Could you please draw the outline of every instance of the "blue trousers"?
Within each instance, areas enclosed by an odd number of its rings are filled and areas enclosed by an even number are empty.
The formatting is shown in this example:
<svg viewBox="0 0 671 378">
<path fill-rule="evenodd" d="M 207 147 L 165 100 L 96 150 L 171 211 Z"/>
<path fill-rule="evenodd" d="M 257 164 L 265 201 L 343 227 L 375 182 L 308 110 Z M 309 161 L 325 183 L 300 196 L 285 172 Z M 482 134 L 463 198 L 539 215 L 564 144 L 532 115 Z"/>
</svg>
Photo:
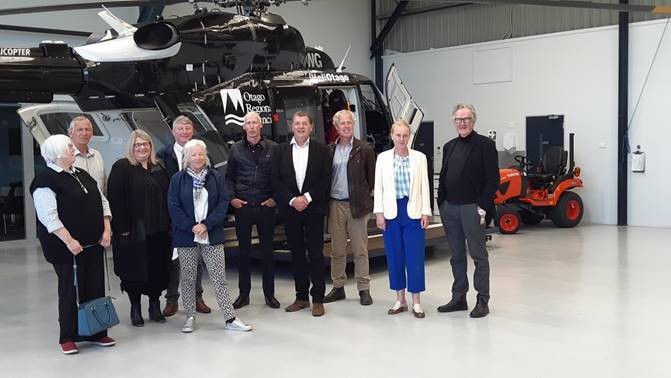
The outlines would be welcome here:
<svg viewBox="0 0 671 378">
<path fill-rule="evenodd" d="M 421 227 L 420 219 L 412 219 L 408 217 L 407 210 L 408 197 L 397 200 L 397 218 L 386 220 L 386 229 L 383 233 L 384 244 L 386 253 L 390 284 L 390 288 L 395 291 L 406 289 L 412 293 L 419 293 L 425 290 L 425 273 L 424 269 L 425 251 L 425 231 Z"/>
</svg>

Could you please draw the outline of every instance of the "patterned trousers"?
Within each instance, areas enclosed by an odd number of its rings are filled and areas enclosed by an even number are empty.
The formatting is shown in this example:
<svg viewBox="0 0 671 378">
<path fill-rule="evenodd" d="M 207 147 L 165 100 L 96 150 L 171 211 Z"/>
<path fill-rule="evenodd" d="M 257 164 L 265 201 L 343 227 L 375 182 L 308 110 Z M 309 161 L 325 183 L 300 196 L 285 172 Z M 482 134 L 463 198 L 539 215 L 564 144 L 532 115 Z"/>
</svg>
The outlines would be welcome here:
<svg viewBox="0 0 671 378">
<path fill-rule="evenodd" d="M 227 320 L 235 318 L 234 312 L 226 283 L 224 249 L 223 244 L 211 245 L 197 244 L 197 247 L 178 248 L 178 254 L 181 268 L 180 287 L 182 295 L 182 301 L 187 317 L 196 317 L 196 287 L 197 267 L 201 257 L 205 264 L 209 273 L 214 289 L 219 307 Z"/>
</svg>

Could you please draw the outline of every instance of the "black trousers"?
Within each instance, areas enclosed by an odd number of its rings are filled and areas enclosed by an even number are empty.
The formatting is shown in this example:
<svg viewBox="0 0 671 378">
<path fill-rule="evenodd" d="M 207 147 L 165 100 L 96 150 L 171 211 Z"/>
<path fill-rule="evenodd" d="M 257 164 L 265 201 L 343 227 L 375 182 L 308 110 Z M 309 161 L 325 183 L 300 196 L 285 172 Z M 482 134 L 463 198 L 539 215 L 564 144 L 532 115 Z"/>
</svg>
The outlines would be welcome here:
<svg viewBox="0 0 671 378">
<path fill-rule="evenodd" d="M 273 241 L 275 225 L 275 208 L 257 205 L 247 205 L 235 210 L 235 221 L 237 238 L 239 243 L 239 252 L 238 256 L 239 272 L 239 289 L 240 295 L 249 295 L 251 290 L 251 278 L 250 263 L 252 226 L 256 225 L 262 255 L 263 273 L 263 291 L 265 296 L 274 296 L 274 274 Z"/>
<path fill-rule="evenodd" d="M 325 275 L 323 249 L 324 241 L 323 237 L 324 231 L 324 214 L 317 214 L 298 212 L 292 209 L 287 212 L 284 220 L 287 239 L 291 250 L 293 271 L 297 300 L 309 300 L 308 291 L 312 298 L 313 303 L 323 303 L 325 291 Z M 310 282 L 312 282 L 312 287 L 310 290 Z"/>
<path fill-rule="evenodd" d="M 76 296 L 75 292 L 73 262 L 62 264 L 52 264 L 58 279 L 58 300 L 59 322 L 60 327 L 59 344 L 69 341 L 95 341 L 107 335 L 107 330 L 84 338 L 78 335 Z M 77 256 L 78 280 L 80 303 L 97 298 L 103 297 L 105 293 L 104 280 L 104 268 L 103 251 L 101 245 L 87 248 Z"/>
</svg>

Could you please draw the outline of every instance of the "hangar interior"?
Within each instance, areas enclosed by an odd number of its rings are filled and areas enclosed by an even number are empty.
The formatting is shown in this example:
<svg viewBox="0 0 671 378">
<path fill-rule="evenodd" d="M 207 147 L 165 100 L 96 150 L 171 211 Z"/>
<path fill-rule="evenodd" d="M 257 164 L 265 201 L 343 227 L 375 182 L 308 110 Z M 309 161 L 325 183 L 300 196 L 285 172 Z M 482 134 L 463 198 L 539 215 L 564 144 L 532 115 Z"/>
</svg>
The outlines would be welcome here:
<svg viewBox="0 0 671 378">
<path fill-rule="evenodd" d="M 193 335 L 180 334 L 182 311 L 165 324 L 149 324 L 140 330 L 129 325 L 127 303 L 116 276 L 110 271 L 112 292 L 121 322 L 110 333 L 119 343 L 111 350 L 85 346 L 74 360 L 61 355 L 56 346 L 57 324 L 55 274 L 43 257 L 35 233 L 35 212 L 27 186 L 40 163 L 39 148 L 15 111 L 24 104 L 0 102 L 0 197 L 2 212 L 0 231 L 0 303 L 3 368 L 10 376 L 57 377 L 103 368 L 108 376 L 172 374 L 178 376 L 205 374 L 264 376 L 351 376 L 476 374 L 481 376 L 562 377 L 569 375 L 615 377 L 668 375 L 671 327 L 663 316 L 670 305 L 667 293 L 670 234 L 671 192 L 668 182 L 667 104 L 671 103 L 671 33 L 668 15 L 651 16 L 640 13 L 628 14 L 625 138 L 618 131 L 621 107 L 621 41 L 618 12 L 528 5 L 385 0 L 313 0 L 306 6 L 292 2 L 270 9 L 301 31 L 307 46 L 321 46 L 338 64 L 350 46 L 345 70 L 367 76 L 379 83 L 393 63 L 413 97 L 434 127 L 433 171 L 440 172 L 443 144 L 456 136 L 449 111 L 458 102 L 474 103 L 479 113 L 475 130 L 482 135 L 494 134 L 500 158 L 522 153 L 536 142 L 527 139 L 529 117 L 562 116 L 564 143 L 575 133 L 575 160 L 586 186 L 577 190 L 584 202 L 583 222 L 575 228 L 559 229 L 546 222 L 513 235 L 494 234 L 488 244 L 492 269 L 492 313 L 484 319 L 469 319 L 466 313 L 440 314 L 434 309 L 449 300 L 452 276 L 447 245 L 437 245 L 427 252 L 427 290 L 422 300 L 428 318 L 390 317 L 385 312 L 393 301 L 383 257 L 373 261 L 371 291 L 376 303 L 365 308 L 358 305 L 355 282 L 347 282 L 348 300 L 327 304 L 325 318 L 313 318 L 306 313 L 290 314 L 261 305 L 260 266 L 254 265 L 252 305 L 239 310 L 240 316 L 256 327 L 252 333 L 234 334 L 224 331 L 220 314 L 199 315 L 200 329 Z M 85 43 L 86 35 L 57 34 L 59 30 L 101 32 L 108 27 L 96 16 L 97 10 L 73 10 L 41 14 L 0 16 L 0 26 L 14 26 L 0 31 L 0 47 L 32 47 L 45 40 L 63 41 L 74 47 Z M 288 264 L 278 263 L 276 282 L 277 297 L 284 306 L 294 298 L 293 282 Z M 135 6 L 112 9 L 115 15 L 131 23 L 139 21 L 145 8 Z M 193 3 L 167 5 L 161 12 L 166 17 L 193 13 Z M 0 10 L 35 5 L 52 5 L 53 1 L 9 1 L 0 4 Z M 635 173 L 631 162 L 638 145 L 645 156 L 645 171 Z M 235 262 L 226 268 L 230 292 L 237 293 L 237 271 Z M 204 294 L 207 303 L 216 303 L 208 279 Z M 632 2 L 639 5 L 671 5 L 669 0 Z M 21 26 L 39 26 L 42 31 L 22 31 Z M 475 295 L 471 290 L 468 304 L 475 304 Z M 630 151 L 618 153 L 627 144 Z"/>
</svg>

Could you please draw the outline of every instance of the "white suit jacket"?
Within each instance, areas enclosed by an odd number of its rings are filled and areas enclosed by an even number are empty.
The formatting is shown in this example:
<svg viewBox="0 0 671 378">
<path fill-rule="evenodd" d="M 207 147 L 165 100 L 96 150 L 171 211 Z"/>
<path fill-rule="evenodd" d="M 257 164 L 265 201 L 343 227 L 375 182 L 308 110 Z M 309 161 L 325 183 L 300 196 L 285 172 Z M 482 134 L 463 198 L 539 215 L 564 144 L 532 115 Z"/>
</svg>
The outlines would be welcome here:
<svg viewBox="0 0 671 378">
<path fill-rule="evenodd" d="M 378 155 L 375 172 L 374 203 L 374 207 L 373 211 L 376 215 L 382 213 L 386 219 L 394 219 L 397 215 L 397 207 L 394 174 L 394 154 L 393 149 L 383 152 Z M 426 156 L 422 153 L 413 149 L 409 149 L 409 159 L 410 189 L 407 210 L 408 216 L 413 219 L 418 219 L 423 215 L 432 216 L 430 204 L 430 194 Z"/>
</svg>

